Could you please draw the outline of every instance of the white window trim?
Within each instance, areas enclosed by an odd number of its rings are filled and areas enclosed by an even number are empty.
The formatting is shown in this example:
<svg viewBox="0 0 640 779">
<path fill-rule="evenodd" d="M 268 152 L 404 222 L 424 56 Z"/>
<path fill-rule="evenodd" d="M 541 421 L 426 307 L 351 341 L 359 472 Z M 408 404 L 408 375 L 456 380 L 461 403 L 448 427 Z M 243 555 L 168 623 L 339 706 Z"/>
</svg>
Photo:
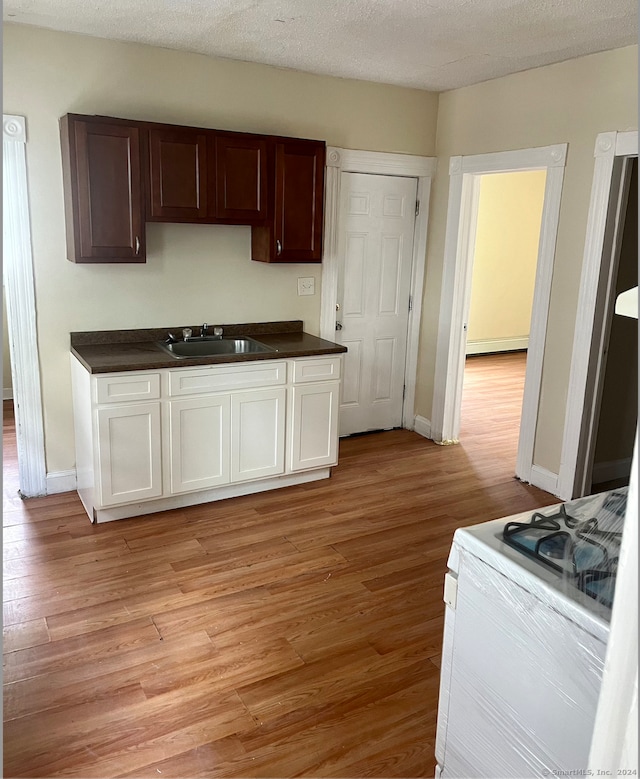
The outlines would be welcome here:
<svg viewBox="0 0 640 779">
<path fill-rule="evenodd" d="M 459 434 L 466 337 L 465 331 L 471 288 L 472 253 L 475 240 L 475 227 L 479 196 L 479 176 L 490 173 L 541 170 L 547 172 L 529 341 L 520 436 L 515 475 L 552 493 L 557 490 L 557 475 L 532 464 L 542 376 L 542 368 L 561 195 L 568 144 L 558 144 L 552 146 L 451 158 L 448 213 L 445 241 L 443 275 L 431 425 L 433 440 L 444 443 L 457 443 Z"/>
<path fill-rule="evenodd" d="M 41 496 L 47 493 L 41 390 L 37 340 L 33 264 L 29 211 L 26 158 L 26 124 L 24 116 L 3 115 L 3 200 L 4 278 L 6 294 L 16 426 L 20 492 L 25 497 Z"/>
<path fill-rule="evenodd" d="M 323 253 L 320 335 L 327 340 L 335 340 L 336 306 L 338 291 L 338 279 L 341 259 L 338 255 L 338 211 L 342 173 L 358 173 L 399 176 L 416 178 L 418 183 L 417 198 L 420 204 L 420 209 L 415 221 L 411 283 L 412 309 L 409 314 L 407 349 L 405 368 L 405 398 L 403 408 L 403 428 L 413 430 L 415 426 L 415 401 L 419 339 L 425 267 L 430 193 L 432 180 L 436 166 L 436 158 L 412 155 L 344 149 L 328 146 L 326 161 L 324 249 Z"/>
</svg>

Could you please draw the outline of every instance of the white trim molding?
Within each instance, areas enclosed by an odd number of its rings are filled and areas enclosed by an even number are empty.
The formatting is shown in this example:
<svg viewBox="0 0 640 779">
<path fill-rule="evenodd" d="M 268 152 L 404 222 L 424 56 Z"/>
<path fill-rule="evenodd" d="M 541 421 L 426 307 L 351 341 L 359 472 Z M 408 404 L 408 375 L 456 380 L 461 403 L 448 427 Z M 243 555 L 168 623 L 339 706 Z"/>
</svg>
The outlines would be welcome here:
<svg viewBox="0 0 640 779">
<path fill-rule="evenodd" d="M 420 435 L 428 439 L 432 439 L 431 430 L 431 420 L 416 414 L 414 422 L 414 431 Z"/>
<path fill-rule="evenodd" d="M 584 495 L 588 491 L 595 444 L 595 426 L 599 409 L 598 388 L 604 369 L 603 351 L 608 334 L 607 322 L 610 314 L 612 277 L 616 244 L 621 238 L 621 218 L 625 197 L 624 187 L 625 161 L 638 155 L 638 132 L 603 132 L 597 136 L 594 152 L 595 161 L 574 337 L 559 477 L 559 495 L 566 500 Z"/>
<path fill-rule="evenodd" d="M 3 268 L 7 308 L 8 332 L 11 356 L 12 382 L 14 396 L 20 492 L 25 498 L 46 495 L 46 479 L 43 420 L 36 324 L 36 311 L 26 163 L 26 123 L 23 116 L 3 115 L 3 217 L 4 259 Z"/>
<path fill-rule="evenodd" d="M 551 494 L 556 495 L 558 494 L 558 475 L 548 470 L 537 465 L 532 465 L 530 483 L 539 488 Z"/>
<path fill-rule="evenodd" d="M 516 337 L 494 339 L 478 340 L 467 340 L 466 355 L 488 354 L 500 352 L 519 351 L 527 350 L 528 346 L 528 336 Z"/>
<path fill-rule="evenodd" d="M 533 454 L 542 375 L 542 368 L 561 195 L 567 151 L 567 143 L 544 147 L 467 156 L 451 157 L 449 166 L 450 180 L 441 301 L 437 346 L 433 404 L 431 417 L 434 440 L 443 443 L 457 442 L 459 435 L 467 324 L 471 289 L 473 252 L 475 243 L 480 177 L 485 174 L 535 170 L 547 170 L 529 342 L 516 474 L 523 481 L 534 483 L 539 476 L 547 486 L 554 480 L 533 467 Z"/>
<path fill-rule="evenodd" d="M 46 480 L 47 490 L 47 494 L 55 494 L 67 492 L 76 491 L 77 487 L 76 469 L 71 470 L 47 473 Z"/>
<path fill-rule="evenodd" d="M 593 484 L 599 484 L 620 479 L 628 479 L 631 472 L 632 460 L 631 456 L 617 460 L 594 463 L 592 479 Z"/>
<path fill-rule="evenodd" d="M 421 318 L 431 183 L 436 167 L 436 159 L 412 155 L 344 149 L 328 146 L 326 158 L 324 248 L 322 278 L 320 336 L 328 340 L 335 340 L 336 306 L 338 295 L 339 276 L 342 262 L 338 248 L 338 211 L 342 173 L 359 173 L 417 178 L 417 197 L 421 207 L 415 221 L 411 283 L 412 310 L 409 315 L 405 369 L 405 397 L 403 407 L 403 428 L 413 429 L 420 326 Z"/>
</svg>

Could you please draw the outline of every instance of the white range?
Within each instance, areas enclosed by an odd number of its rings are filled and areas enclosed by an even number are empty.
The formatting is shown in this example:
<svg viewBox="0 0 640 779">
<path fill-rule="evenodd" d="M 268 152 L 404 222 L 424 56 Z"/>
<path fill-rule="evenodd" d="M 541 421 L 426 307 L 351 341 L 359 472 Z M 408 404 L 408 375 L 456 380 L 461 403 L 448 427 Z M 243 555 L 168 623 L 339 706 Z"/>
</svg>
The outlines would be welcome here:
<svg viewBox="0 0 640 779">
<path fill-rule="evenodd" d="M 604 664 L 627 489 L 621 489 L 463 529 L 455 532 L 445 579 L 446 610 L 436 744 L 436 777 L 484 777 L 488 779 L 587 775 L 589 753 Z"/>
</svg>

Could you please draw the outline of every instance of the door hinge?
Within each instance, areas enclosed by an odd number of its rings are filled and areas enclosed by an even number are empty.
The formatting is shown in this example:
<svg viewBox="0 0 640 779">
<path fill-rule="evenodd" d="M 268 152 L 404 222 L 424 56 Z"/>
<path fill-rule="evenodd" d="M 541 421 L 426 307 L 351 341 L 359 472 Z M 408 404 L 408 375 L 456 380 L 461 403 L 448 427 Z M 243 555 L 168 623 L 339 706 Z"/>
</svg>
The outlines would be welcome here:
<svg viewBox="0 0 640 779">
<path fill-rule="evenodd" d="M 415 212 L 415 216 L 418 216 L 420 211 L 420 201 L 418 200 L 416 200 Z"/>
<path fill-rule="evenodd" d="M 408 309 L 410 313 L 413 309 L 413 302 L 411 294 L 409 297 L 409 302 Z"/>
</svg>

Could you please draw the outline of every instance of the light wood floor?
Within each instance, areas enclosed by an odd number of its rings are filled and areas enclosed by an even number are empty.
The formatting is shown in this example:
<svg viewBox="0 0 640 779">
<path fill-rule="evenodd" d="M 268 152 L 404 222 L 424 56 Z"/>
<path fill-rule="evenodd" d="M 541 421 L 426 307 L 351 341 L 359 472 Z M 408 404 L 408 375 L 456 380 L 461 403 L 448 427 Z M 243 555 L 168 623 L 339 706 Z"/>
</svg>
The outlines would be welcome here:
<svg viewBox="0 0 640 779">
<path fill-rule="evenodd" d="M 459 527 L 556 502 L 556 498 L 513 479 L 523 368 L 522 355 L 470 360 L 464 396 L 462 445 L 442 447 L 403 429 L 342 440 L 339 463 L 329 480 L 141 518 L 91 526 L 74 492 L 23 501 L 17 495 L 15 437 L 10 418 L 5 420 L 4 509 L 4 775 L 10 777 L 432 777 L 443 616 L 442 582 L 453 531 Z"/>
</svg>

